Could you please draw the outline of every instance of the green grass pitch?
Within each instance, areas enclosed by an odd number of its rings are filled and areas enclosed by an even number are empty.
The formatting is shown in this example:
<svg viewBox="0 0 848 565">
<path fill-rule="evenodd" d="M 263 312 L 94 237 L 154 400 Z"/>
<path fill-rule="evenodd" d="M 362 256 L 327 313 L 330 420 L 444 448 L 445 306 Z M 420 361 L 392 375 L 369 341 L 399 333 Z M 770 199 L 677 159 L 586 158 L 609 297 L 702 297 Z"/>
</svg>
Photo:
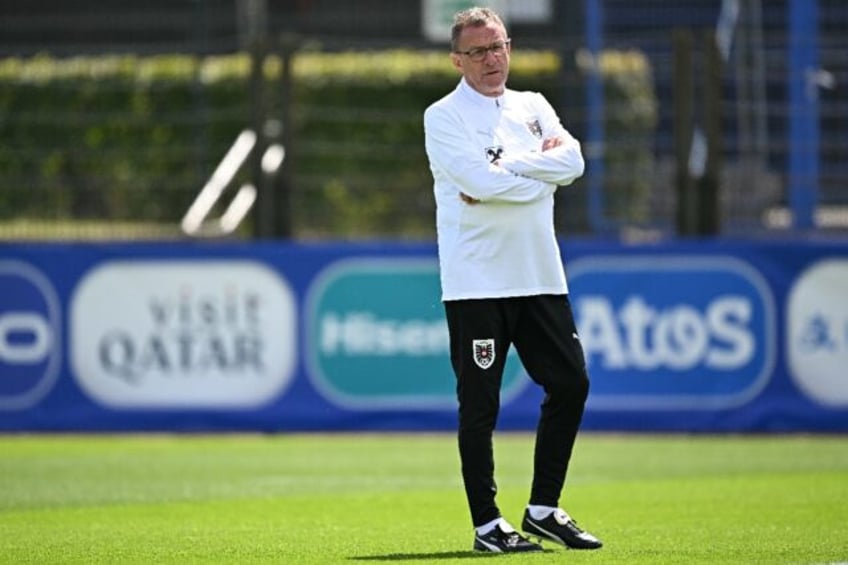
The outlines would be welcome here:
<svg viewBox="0 0 848 565">
<path fill-rule="evenodd" d="M 661 436 L 582 434 L 579 438 L 562 504 L 580 524 L 604 540 L 605 548 L 592 552 L 567 551 L 547 543 L 545 554 L 492 556 L 471 553 L 472 533 L 460 481 L 454 435 L 393 434 L 281 435 L 147 436 L 0 436 L 0 563 L 93 563 L 184 564 L 215 563 L 367 564 L 372 563 L 468 563 L 468 559 L 492 559 L 511 563 L 588 563 L 665 564 L 721 563 L 816 564 L 848 562 L 848 436 Z M 533 435 L 500 433 L 495 442 L 499 501 L 506 518 L 517 526 L 528 494 Z"/>
</svg>

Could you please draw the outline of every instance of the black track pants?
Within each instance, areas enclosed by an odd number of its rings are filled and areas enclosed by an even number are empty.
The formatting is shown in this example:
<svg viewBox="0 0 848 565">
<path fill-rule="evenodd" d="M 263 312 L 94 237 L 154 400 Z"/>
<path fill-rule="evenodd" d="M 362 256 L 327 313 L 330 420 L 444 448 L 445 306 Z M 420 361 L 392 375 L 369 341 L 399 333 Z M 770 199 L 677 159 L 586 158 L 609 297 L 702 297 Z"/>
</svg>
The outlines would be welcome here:
<svg viewBox="0 0 848 565">
<path fill-rule="evenodd" d="M 500 390 L 505 362 L 510 345 L 514 345 L 521 361 L 528 374 L 546 393 L 541 409 L 537 430 L 530 504 L 558 506 L 576 436 L 582 417 L 589 386 L 584 357 L 567 295 L 542 295 L 527 297 L 446 301 L 445 306 L 450 336 L 451 362 L 456 375 L 459 410 L 458 440 L 463 479 L 473 524 L 477 527 L 501 516 L 495 501 L 494 458 L 492 440 L 500 405 Z"/>
</svg>

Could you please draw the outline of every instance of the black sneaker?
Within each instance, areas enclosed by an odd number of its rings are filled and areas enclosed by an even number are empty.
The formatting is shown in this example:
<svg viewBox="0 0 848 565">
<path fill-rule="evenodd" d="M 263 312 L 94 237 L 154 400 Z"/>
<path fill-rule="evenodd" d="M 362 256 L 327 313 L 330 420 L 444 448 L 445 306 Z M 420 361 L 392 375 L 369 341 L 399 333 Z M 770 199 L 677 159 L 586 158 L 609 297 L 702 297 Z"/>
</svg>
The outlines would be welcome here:
<svg viewBox="0 0 848 565">
<path fill-rule="evenodd" d="M 489 532 L 483 535 L 475 534 L 475 538 L 473 547 L 474 551 L 497 553 L 537 552 L 544 550 L 540 545 L 530 541 L 522 536 L 514 530 L 509 532 L 503 530 L 499 523 Z"/>
<path fill-rule="evenodd" d="M 562 509 L 557 509 L 544 519 L 536 520 L 531 517 L 529 510 L 525 510 L 522 522 L 522 529 L 526 534 L 534 536 L 542 540 L 548 540 L 573 549 L 597 549 L 602 547 L 602 542 L 592 535 L 580 529 L 572 519 Z"/>
</svg>

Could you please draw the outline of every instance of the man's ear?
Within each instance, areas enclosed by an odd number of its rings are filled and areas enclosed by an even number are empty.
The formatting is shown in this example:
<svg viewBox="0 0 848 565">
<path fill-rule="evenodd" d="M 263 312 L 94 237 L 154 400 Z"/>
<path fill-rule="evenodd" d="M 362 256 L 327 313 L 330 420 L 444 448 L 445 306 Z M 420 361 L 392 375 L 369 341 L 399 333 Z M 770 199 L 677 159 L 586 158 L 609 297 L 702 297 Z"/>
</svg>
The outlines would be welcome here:
<svg viewBox="0 0 848 565">
<path fill-rule="evenodd" d="M 459 54 L 455 53 L 451 53 L 451 60 L 454 67 L 456 69 L 461 72 L 463 71 L 462 64 L 462 60 Z"/>
</svg>

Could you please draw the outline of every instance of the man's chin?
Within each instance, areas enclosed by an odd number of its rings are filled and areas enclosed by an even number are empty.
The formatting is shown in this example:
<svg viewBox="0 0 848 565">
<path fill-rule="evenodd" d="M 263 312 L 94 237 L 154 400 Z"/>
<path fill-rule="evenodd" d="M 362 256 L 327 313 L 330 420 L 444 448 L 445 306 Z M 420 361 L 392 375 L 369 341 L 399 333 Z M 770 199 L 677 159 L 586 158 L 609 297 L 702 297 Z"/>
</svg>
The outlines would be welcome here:
<svg viewBox="0 0 848 565">
<path fill-rule="evenodd" d="M 505 89 L 505 80 L 503 80 L 503 75 L 499 73 L 500 74 L 491 75 L 487 76 L 484 80 L 485 88 L 486 86 L 487 91 L 494 93 L 493 95 L 498 95 L 502 94 Z"/>
<path fill-rule="evenodd" d="M 487 96 L 499 96 L 503 94 L 505 89 L 505 84 L 501 81 L 492 81 L 484 84 L 485 90 Z"/>
</svg>

